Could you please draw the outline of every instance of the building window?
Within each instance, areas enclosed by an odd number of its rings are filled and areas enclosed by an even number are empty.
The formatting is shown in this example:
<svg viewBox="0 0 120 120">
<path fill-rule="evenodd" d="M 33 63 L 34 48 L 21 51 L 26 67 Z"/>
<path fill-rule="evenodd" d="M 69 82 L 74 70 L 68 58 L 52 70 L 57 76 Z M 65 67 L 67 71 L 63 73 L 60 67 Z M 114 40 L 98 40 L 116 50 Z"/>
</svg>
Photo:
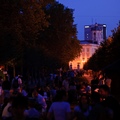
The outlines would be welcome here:
<svg viewBox="0 0 120 120">
<path fill-rule="evenodd" d="M 87 52 L 89 52 L 89 48 L 87 48 Z"/>
<path fill-rule="evenodd" d="M 87 37 L 88 39 L 88 35 L 87 33 Z"/>
<path fill-rule="evenodd" d="M 85 49 L 83 47 L 82 52 L 85 52 Z"/>
</svg>

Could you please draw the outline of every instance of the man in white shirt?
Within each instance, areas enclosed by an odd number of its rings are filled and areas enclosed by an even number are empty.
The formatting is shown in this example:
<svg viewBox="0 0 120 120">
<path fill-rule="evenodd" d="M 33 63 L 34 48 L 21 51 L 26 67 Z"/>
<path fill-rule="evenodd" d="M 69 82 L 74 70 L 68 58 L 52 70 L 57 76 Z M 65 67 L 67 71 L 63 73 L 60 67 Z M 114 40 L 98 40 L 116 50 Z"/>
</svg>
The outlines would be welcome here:
<svg viewBox="0 0 120 120">
<path fill-rule="evenodd" d="M 54 119 L 55 120 L 70 120 L 72 116 L 71 115 L 71 109 L 70 104 L 66 101 L 67 99 L 67 94 L 65 90 L 58 90 L 56 96 L 56 101 L 52 103 L 49 109 L 47 114 L 47 118 L 48 120 L 52 120 L 53 117 Z"/>
</svg>

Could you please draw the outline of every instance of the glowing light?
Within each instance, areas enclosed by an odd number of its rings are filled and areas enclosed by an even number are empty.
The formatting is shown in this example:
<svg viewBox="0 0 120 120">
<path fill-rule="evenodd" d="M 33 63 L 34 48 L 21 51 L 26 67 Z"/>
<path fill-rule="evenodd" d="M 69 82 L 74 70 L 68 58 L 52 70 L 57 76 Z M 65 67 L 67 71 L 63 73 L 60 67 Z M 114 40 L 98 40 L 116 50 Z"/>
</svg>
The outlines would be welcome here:
<svg viewBox="0 0 120 120">
<path fill-rule="evenodd" d="M 85 28 L 89 28 L 89 26 L 85 26 Z"/>
</svg>

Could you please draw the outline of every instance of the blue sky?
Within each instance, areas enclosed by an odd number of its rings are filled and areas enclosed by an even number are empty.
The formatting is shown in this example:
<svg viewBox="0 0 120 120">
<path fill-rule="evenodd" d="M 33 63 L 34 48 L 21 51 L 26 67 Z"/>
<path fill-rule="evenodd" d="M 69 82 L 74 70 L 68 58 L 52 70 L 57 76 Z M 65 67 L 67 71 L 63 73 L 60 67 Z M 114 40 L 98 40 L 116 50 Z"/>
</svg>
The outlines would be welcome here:
<svg viewBox="0 0 120 120">
<path fill-rule="evenodd" d="M 84 40 L 84 25 L 90 25 L 96 23 L 102 24 L 106 24 L 107 26 L 107 37 L 112 34 L 111 31 L 112 30 L 117 27 L 118 22 L 119 24 L 120 16 L 120 0 L 55 0 L 60 3 L 61 3 L 65 6 L 69 8 L 74 9 L 74 23 L 77 24 L 78 35 L 77 35 L 79 40 Z"/>
</svg>

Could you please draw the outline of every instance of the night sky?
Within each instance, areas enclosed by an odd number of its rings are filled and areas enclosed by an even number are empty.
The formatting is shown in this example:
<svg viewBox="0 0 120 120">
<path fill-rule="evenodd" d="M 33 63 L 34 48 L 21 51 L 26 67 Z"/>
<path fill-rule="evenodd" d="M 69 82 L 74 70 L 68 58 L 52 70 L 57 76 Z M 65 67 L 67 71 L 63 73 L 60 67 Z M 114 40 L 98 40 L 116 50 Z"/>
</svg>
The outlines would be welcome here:
<svg viewBox="0 0 120 120">
<path fill-rule="evenodd" d="M 102 24 L 106 24 L 107 26 L 107 37 L 111 35 L 112 35 L 111 30 L 112 30 L 117 27 L 118 24 L 120 19 L 120 0 L 55 0 L 58 1 L 60 3 L 61 3 L 66 7 L 73 9 L 74 9 L 74 23 L 77 24 L 78 35 L 78 39 L 80 40 L 84 40 L 84 25 L 89 25 L 97 23 Z"/>
</svg>

